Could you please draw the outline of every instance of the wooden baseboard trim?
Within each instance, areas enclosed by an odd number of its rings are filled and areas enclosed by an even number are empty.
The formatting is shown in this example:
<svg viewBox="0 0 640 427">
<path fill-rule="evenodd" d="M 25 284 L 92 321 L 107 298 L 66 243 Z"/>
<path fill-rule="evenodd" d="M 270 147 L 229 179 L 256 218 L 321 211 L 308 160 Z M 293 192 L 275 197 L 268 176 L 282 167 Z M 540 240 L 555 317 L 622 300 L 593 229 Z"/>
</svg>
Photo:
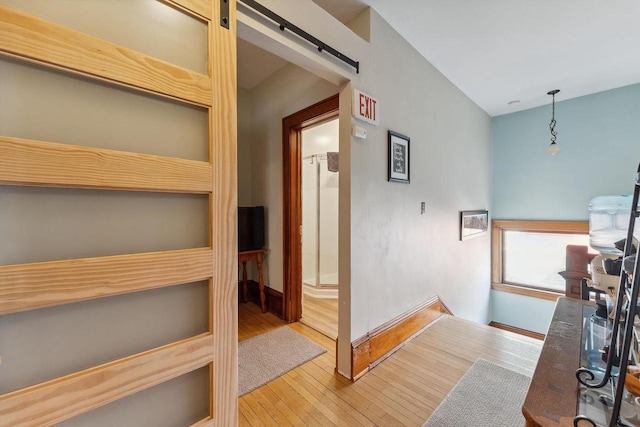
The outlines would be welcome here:
<svg viewBox="0 0 640 427">
<path fill-rule="evenodd" d="M 522 335 L 530 337 L 536 339 L 544 341 L 546 335 L 539 333 L 535 332 L 504 324 L 497 322 L 492 321 L 488 325 L 500 329 L 516 333 Z"/>
<path fill-rule="evenodd" d="M 265 286 L 266 307 L 268 311 L 283 319 L 283 296 L 282 292 L 273 289 Z M 257 281 L 252 280 L 248 280 L 248 300 L 260 306 L 259 285 Z M 242 292 L 242 282 L 239 282 L 239 296 Z"/>
<path fill-rule="evenodd" d="M 405 344 L 444 314 L 451 314 L 450 310 L 443 304 L 438 296 L 420 305 L 374 329 L 364 336 L 357 339 L 351 343 L 352 361 L 352 380 L 355 381 Z"/>
<path fill-rule="evenodd" d="M 544 299 L 556 302 L 558 298 L 564 296 L 564 293 L 550 291 L 515 285 L 506 284 L 498 283 L 492 283 L 491 289 L 493 290 L 530 297 Z"/>
</svg>

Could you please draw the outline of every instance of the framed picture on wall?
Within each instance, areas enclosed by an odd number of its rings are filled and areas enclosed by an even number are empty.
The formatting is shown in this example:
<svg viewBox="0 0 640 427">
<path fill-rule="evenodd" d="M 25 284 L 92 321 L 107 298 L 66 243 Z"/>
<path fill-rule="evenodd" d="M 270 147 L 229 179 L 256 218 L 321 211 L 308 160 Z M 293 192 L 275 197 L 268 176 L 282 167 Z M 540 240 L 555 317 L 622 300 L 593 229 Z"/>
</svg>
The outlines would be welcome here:
<svg viewBox="0 0 640 427">
<path fill-rule="evenodd" d="M 476 210 L 472 211 L 460 211 L 460 240 L 465 240 L 469 238 L 478 236 L 488 230 L 488 211 L 484 210 Z"/>
<path fill-rule="evenodd" d="M 396 132 L 388 131 L 388 181 L 394 182 L 409 183 L 410 181 L 410 138 Z"/>
</svg>

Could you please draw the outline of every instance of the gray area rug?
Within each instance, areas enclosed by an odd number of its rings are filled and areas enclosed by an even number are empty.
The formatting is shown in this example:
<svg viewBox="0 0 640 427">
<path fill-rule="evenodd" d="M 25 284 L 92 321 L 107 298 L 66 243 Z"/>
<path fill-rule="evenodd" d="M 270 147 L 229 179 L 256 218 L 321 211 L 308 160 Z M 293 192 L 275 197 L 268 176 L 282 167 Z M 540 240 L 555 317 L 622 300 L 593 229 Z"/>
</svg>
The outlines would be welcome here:
<svg viewBox="0 0 640 427">
<path fill-rule="evenodd" d="M 530 381 L 529 377 L 494 364 L 479 358 L 464 375 L 436 409 L 423 427 L 516 427 L 525 425 L 525 420 L 521 410 Z"/>
<path fill-rule="evenodd" d="M 285 326 L 238 343 L 238 395 L 241 396 L 279 377 L 294 368 L 326 352 L 326 350 L 289 328 Z"/>
</svg>

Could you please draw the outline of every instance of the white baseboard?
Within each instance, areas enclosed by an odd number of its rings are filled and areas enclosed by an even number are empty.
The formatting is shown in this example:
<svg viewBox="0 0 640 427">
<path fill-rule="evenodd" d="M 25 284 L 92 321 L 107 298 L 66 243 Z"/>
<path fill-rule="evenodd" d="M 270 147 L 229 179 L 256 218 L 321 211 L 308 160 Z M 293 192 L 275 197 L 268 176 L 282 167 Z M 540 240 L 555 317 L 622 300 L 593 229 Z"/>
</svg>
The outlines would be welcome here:
<svg viewBox="0 0 640 427">
<path fill-rule="evenodd" d="M 325 288 L 327 287 L 317 287 L 303 283 L 302 290 L 303 294 L 315 298 L 334 299 L 338 298 L 338 287 Z"/>
</svg>

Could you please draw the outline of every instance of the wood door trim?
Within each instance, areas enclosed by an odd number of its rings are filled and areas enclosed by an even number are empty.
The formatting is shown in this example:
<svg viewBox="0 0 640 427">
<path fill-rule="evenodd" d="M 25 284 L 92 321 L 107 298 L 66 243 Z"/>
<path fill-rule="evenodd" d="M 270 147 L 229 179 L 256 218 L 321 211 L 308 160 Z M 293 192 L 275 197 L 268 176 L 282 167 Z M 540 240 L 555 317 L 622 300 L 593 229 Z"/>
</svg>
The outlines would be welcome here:
<svg viewBox="0 0 640 427">
<path fill-rule="evenodd" d="M 301 290 L 301 243 L 300 228 L 302 221 L 301 188 L 301 141 L 300 136 L 303 128 L 317 125 L 338 117 L 339 103 L 339 95 L 337 94 L 284 118 L 282 123 L 283 135 L 283 259 L 284 272 L 283 277 L 283 318 L 289 322 L 299 321 L 302 313 Z"/>
</svg>

